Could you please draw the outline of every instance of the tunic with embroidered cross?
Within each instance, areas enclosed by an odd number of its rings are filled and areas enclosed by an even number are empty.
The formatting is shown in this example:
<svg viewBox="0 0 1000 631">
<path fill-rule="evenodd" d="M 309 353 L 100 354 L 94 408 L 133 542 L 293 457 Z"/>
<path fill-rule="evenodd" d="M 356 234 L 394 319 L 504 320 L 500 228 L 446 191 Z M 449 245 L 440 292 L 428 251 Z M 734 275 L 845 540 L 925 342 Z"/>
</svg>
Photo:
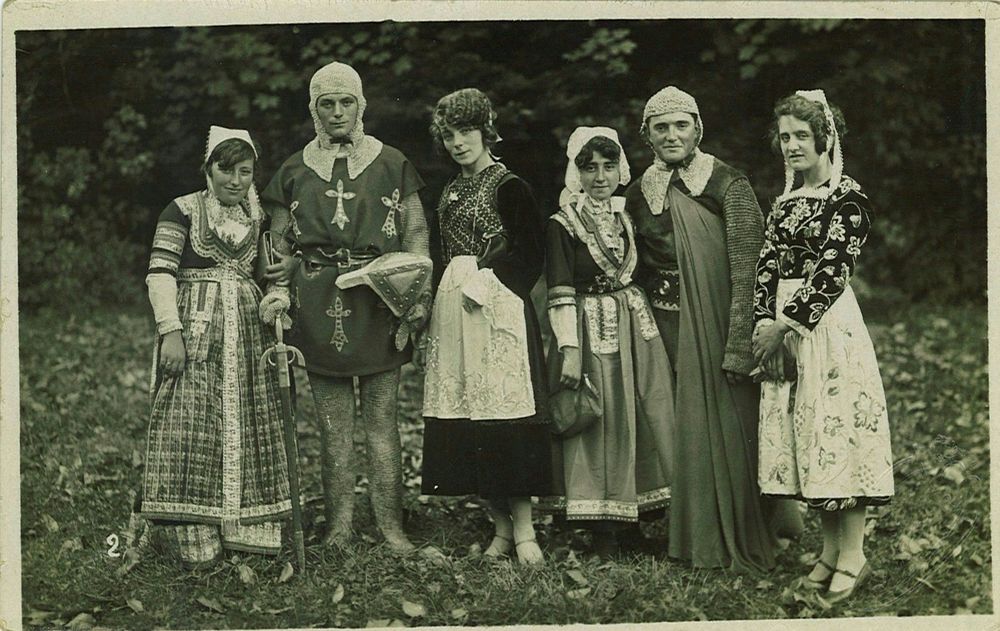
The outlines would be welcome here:
<svg viewBox="0 0 1000 631">
<path fill-rule="evenodd" d="M 356 194 L 352 192 L 344 192 L 344 184 L 342 179 L 338 179 L 337 188 L 325 191 L 325 196 L 337 199 L 337 204 L 336 211 L 333 218 L 332 223 L 337 225 L 343 231 L 344 225 L 350 221 L 345 211 L 343 202 L 345 199 L 349 200 L 355 198 Z"/>
<path fill-rule="evenodd" d="M 349 341 L 343 327 L 343 318 L 351 316 L 352 309 L 345 309 L 341 297 L 338 295 L 335 299 L 334 306 L 326 310 L 326 315 L 335 319 L 335 330 L 330 342 L 337 348 L 338 352 L 342 350 L 344 346 Z"/>
</svg>

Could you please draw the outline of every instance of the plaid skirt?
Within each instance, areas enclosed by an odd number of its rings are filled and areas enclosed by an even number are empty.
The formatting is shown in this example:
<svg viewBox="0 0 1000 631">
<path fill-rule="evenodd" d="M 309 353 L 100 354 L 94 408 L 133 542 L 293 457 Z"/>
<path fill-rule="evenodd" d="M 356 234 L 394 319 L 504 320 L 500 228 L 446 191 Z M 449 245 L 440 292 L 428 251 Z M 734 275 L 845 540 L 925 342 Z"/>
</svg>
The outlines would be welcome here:
<svg viewBox="0 0 1000 631">
<path fill-rule="evenodd" d="M 178 377 L 166 376 L 158 369 L 159 338 L 155 346 L 151 391 L 152 403 L 143 486 L 142 516 L 148 519 L 202 523 L 221 526 L 223 539 L 237 539 L 244 526 L 280 519 L 290 512 L 290 498 L 275 369 L 259 367 L 259 359 L 272 340 L 258 319 L 259 290 L 253 282 L 229 270 L 219 267 L 202 270 L 181 270 L 178 276 L 178 305 L 187 357 L 184 372 Z"/>
</svg>

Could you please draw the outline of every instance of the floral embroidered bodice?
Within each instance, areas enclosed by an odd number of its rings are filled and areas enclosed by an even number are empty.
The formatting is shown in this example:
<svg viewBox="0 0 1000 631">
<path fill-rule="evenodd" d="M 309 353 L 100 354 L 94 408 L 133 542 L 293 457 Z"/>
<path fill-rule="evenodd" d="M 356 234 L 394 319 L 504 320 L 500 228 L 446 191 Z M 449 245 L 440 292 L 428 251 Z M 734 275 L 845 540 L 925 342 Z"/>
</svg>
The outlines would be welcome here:
<svg viewBox="0 0 1000 631">
<path fill-rule="evenodd" d="M 847 287 L 858 257 L 870 231 L 870 206 L 868 198 L 853 179 L 844 174 L 837 189 L 826 199 L 810 190 L 798 189 L 776 200 L 765 227 L 765 240 L 757 267 L 757 279 L 754 300 L 755 321 L 777 318 L 775 311 L 778 279 L 806 279 L 781 313 L 810 331 Z"/>
</svg>

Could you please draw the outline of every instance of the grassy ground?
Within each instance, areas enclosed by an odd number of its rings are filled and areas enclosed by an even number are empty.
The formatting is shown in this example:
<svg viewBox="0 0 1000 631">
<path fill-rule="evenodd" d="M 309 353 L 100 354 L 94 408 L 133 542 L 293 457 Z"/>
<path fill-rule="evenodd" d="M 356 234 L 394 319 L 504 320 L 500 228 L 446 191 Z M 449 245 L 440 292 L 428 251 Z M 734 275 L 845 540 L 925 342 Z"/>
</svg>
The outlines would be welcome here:
<svg viewBox="0 0 1000 631">
<path fill-rule="evenodd" d="M 541 569 L 525 569 L 508 562 L 488 563 L 480 556 L 491 532 L 485 511 L 471 498 L 418 498 L 421 432 L 418 381 L 408 376 L 401 389 L 401 425 L 405 447 L 407 529 L 416 541 L 433 543 L 451 557 L 438 565 L 422 557 L 395 558 L 380 543 L 372 522 L 364 478 L 359 479 L 356 545 L 343 553 L 318 546 L 321 506 L 311 501 L 306 510 L 307 572 L 289 578 L 282 573 L 291 557 L 287 549 L 276 559 L 244 554 L 232 555 L 212 570 L 187 571 L 173 561 L 148 554 L 123 577 L 119 573 L 127 557 L 112 556 L 108 537 L 117 536 L 122 553 L 132 492 L 139 487 L 145 437 L 152 324 L 144 309 L 107 311 L 80 318 L 54 312 L 21 315 L 21 424 L 23 608 L 25 626 L 240 628 L 646 622 L 655 621 L 977 613 L 991 613 L 986 330 L 985 309 L 917 307 L 870 319 L 890 405 L 897 491 L 895 502 L 869 520 L 868 555 L 874 562 L 874 579 L 848 603 L 830 608 L 796 584 L 819 548 L 818 522 L 810 515 L 805 536 L 780 555 L 778 568 L 763 576 L 740 576 L 729 572 L 693 570 L 656 554 L 602 564 L 587 555 L 586 535 L 561 531 L 543 520 L 538 537 L 549 563 Z M 304 492 L 310 498 L 319 496 L 318 447 L 309 395 L 298 393 Z M 662 535 L 663 524 L 653 524 L 647 534 Z"/>
</svg>

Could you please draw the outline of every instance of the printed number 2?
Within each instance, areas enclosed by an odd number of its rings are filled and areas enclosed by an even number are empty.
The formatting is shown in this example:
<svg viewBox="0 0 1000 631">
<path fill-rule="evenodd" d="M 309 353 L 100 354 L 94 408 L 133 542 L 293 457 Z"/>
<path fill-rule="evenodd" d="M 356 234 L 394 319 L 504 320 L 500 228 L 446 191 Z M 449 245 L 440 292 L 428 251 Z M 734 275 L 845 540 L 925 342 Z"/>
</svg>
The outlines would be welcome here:
<svg viewBox="0 0 1000 631">
<path fill-rule="evenodd" d="M 108 556 L 115 558 L 121 557 L 121 553 L 117 551 L 119 544 L 119 539 L 117 534 L 113 533 L 106 538 L 106 542 L 110 547 L 108 551 Z"/>
</svg>

